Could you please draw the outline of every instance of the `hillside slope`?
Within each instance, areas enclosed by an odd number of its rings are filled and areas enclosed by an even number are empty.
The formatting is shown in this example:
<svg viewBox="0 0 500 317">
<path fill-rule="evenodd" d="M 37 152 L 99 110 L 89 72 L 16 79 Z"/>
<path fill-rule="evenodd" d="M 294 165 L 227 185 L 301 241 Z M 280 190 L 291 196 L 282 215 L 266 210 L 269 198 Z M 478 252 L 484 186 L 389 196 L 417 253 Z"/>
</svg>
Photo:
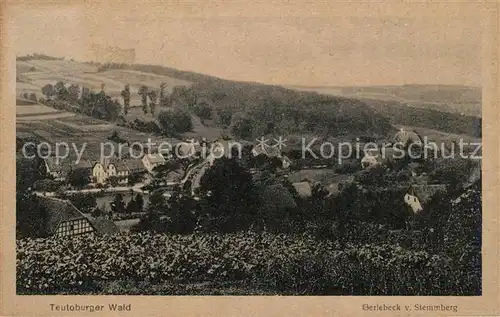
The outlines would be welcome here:
<svg viewBox="0 0 500 317">
<path fill-rule="evenodd" d="M 140 105 L 140 97 L 137 93 L 140 84 L 158 90 L 162 82 L 167 84 L 167 93 L 171 94 L 172 105 L 193 111 L 193 106 L 203 99 L 209 108 L 206 121 L 211 123 L 213 128 L 226 129 L 231 136 L 250 139 L 269 134 L 279 134 L 283 135 L 308 133 L 327 136 L 355 136 L 368 134 L 374 136 L 386 136 L 392 128 L 388 120 L 360 100 L 318 94 L 314 92 L 300 92 L 278 86 L 272 86 L 254 83 L 230 81 L 206 75 L 182 71 L 166 67 L 153 65 L 136 65 L 115 64 L 97 65 L 63 60 L 31 60 L 18 62 L 22 77 L 18 85 L 18 94 L 25 92 L 35 92 L 39 94 L 43 85 L 61 80 L 68 84 L 74 83 L 86 86 L 94 90 L 100 89 L 101 84 L 105 84 L 106 93 L 121 101 L 120 93 L 126 83 L 131 85 L 131 105 Z"/>
<path fill-rule="evenodd" d="M 363 102 L 385 117 L 394 125 L 406 125 L 437 130 L 454 134 L 464 134 L 476 137 L 481 137 L 481 87 L 430 85 L 404 85 L 402 86 L 340 87 L 290 87 L 300 91 L 314 91 L 331 95 L 355 98 Z"/>
<path fill-rule="evenodd" d="M 378 86 L 356 87 L 289 87 L 300 90 L 310 90 L 322 93 L 354 98 L 361 99 L 370 99 L 399 102 L 402 105 L 410 107 L 426 109 L 452 113 L 461 113 L 472 116 L 481 116 L 481 87 L 450 85 L 403 85 L 399 86 Z"/>
<path fill-rule="evenodd" d="M 462 115 L 455 113 L 450 113 L 436 110 L 405 106 L 396 101 L 385 101 L 370 99 L 361 99 L 368 105 L 372 107 L 379 113 L 387 118 L 392 124 L 409 125 L 424 128 L 433 129 L 454 134 L 463 134 L 480 138 L 482 135 L 482 121 L 480 117 Z"/>
</svg>

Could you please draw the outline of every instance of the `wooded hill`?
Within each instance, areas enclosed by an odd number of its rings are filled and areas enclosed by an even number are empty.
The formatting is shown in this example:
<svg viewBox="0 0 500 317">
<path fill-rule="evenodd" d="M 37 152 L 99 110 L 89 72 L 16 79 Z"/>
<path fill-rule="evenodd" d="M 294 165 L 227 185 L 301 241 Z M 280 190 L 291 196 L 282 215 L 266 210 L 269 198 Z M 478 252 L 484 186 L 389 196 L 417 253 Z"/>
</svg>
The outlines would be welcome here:
<svg viewBox="0 0 500 317">
<path fill-rule="evenodd" d="M 251 139 L 265 134 L 277 134 L 310 133 L 322 135 L 343 135 L 350 136 L 364 134 L 369 134 L 375 136 L 386 136 L 392 128 L 388 120 L 359 100 L 319 94 L 315 92 L 304 92 L 296 91 L 279 86 L 274 86 L 254 83 L 231 81 L 191 72 L 181 71 L 166 67 L 151 65 L 106 64 L 99 68 L 100 73 L 112 69 L 131 69 L 160 75 L 173 77 L 192 82 L 191 86 L 174 88 L 171 98 L 174 105 L 184 107 L 189 107 L 199 114 L 202 119 L 213 120 L 217 125 L 228 129 L 234 137 Z"/>
</svg>

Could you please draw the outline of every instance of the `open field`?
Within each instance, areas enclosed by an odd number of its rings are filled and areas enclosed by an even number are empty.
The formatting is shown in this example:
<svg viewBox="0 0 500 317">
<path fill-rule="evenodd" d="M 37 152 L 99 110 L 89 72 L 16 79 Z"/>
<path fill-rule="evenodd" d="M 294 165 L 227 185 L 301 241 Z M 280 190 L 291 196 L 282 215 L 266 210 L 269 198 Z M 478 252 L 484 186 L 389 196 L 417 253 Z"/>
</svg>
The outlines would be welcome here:
<svg viewBox="0 0 500 317">
<path fill-rule="evenodd" d="M 25 122 L 43 120 L 48 120 L 61 119 L 70 117 L 74 116 L 74 114 L 66 112 L 57 112 L 55 113 L 43 113 L 27 115 L 23 115 L 17 116 L 16 120 L 19 122 Z"/>
<path fill-rule="evenodd" d="M 73 118 L 55 118 L 40 120 L 22 120 L 18 117 L 16 127 L 17 133 L 31 133 L 42 141 L 52 144 L 65 142 L 70 145 L 74 144 L 80 151 L 85 144 L 84 158 L 94 160 L 98 160 L 101 152 L 101 144 L 109 142 L 108 138 L 112 135 L 113 131 L 118 132 L 119 136 L 127 141 L 145 143 L 149 140 L 154 143 L 158 144 L 161 142 L 168 142 L 173 145 L 178 144 L 179 140 L 173 138 L 161 137 L 157 137 L 131 129 L 110 124 L 103 125 L 99 123 L 100 119 L 95 121 L 97 124 L 77 125 L 70 122 L 65 122 L 66 119 L 70 121 L 77 120 Z M 71 149 L 70 158 L 75 155 L 75 151 Z M 104 151 L 109 151 L 107 144 Z"/>
<path fill-rule="evenodd" d="M 31 63 L 27 61 L 16 61 L 16 73 L 19 74 L 26 73 L 32 71 L 35 66 Z"/>
<path fill-rule="evenodd" d="M 222 128 L 216 127 L 212 120 L 206 120 L 204 125 L 199 117 L 191 114 L 191 118 L 193 125 L 193 130 L 182 134 L 186 138 L 195 138 L 199 139 L 203 137 L 207 138 L 209 140 L 213 140 L 221 137 L 224 132 Z M 128 113 L 125 117 L 129 122 L 133 121 L 137 119 L 144 121 L 150 121 L 154 120 L 158 123 L 157 119 L 160 112 L 165 111 L 171 111 L 172 108 L 158 106 L 155 113 L 155 116 L 152 116 L 151 113 L 144 114 L 142 108 L 143 107 L 134 107 L 130 108 Z"/>
<path fill-rule="evenodd" d="M 50 120 L 71 117 L 76 114 L 64 111 L 55 109 L 32 101 L 20 98 L 16 98 L 16 120 L 20 122 L 24 122 L 44 120 Z"/>
<path fill-rule="evenodd" d="M 17 82 L 16 91 L 18 95 L 25 92 L 35 92 L 37 97 L 41 97 L 41 88 L 48 83 L 54 84 L 58 81 L 62 81 L 68 84 L 73 84 L 84 85 L 92 90 L 97 91 L 101 89 L 101 84 L 105 84 L 105 88 L 108 95 L 112 97 L 121 99 L 121 92 L 126 84 L 130 84 L 131 92 L 131 104 L 140 105 L 140 97 L 137 93 L 140 86 L 145 85 L 159 90 L 160 83 L 165 82 L 167 86 L 166 90 L 170 93 L 174 86 L 185 86 L 190 84 L 190 82 L 176 78 L 148 73 L 132 70 L 123 70 L 115 69 L 102 72 L 97 72 L 97 67 L 82 63 L 72 61 L 60 60 L 32 60 L 30 61 L 17 61 L 18 74 L 22 74 L 23 82 Z M 33 66 L 37 70 L 29 71 Z"/>
<path fill-rule="evenodd" d="M 481 142 L 481 138 L 463 134 L 458 134 L 448 133 L 436 130 L 424 128 L 405 125 L 395 125 L 395 127 L 399 129 L 402 128 L 408 131 L 412 130 L 417 132 L 421 137 L 427 137 L 429 141 L 440 143 L 440 142 L 444 143 L 448 143 L 452 141 L 456 141 L 458 142 L 461 138 L 465 143 Z"/>
<path fill-rule="evenodd" d="M 167 85 L 166 90 L 170 94 L 174 86 L 187 86 L 191 84 L 190 82 L 183 80 L 167 76 L 158 75 L 134 70 L 130 70 L 112 69 L 98 74 L 104 77 L 110 79 L 115 80 L 119 82 L 123 82 L 126 80 L 128 84 L 130 84 L 132 93 L 137 93 L 138 89 L 141 85 L 145 85 L 149 87 L 156 87 L 159 91 L 159 85 L 163 82 Z"/>
<path fill-rule="evenodd" d="M 38 104 L 34 104 L 32 105 L 20 106 L 16 107 L 16 116 L 22 116 L 39 114 L 58 113 L 62 112 L 58 110 L 44 105 Z"/>
<path fill-rule="evenodd" d="M 99 119 L 82 115 L 78 114 L 80 115 L 73 116 L 75 117 L 65 119 L 64 121 L 68 123 L 72 123 L 76 125 L 96 125 L 109 124 L 109 123 L 103 120 L 99 120 Z"/>
</svg>

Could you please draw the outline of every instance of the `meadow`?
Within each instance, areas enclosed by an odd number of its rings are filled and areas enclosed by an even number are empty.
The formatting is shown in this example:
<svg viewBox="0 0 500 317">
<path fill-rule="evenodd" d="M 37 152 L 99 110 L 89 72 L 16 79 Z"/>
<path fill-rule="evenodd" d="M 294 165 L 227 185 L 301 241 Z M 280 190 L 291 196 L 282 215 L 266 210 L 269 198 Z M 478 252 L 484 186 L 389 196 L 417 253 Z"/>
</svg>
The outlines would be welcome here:
<svg viewBox="0 0 500 317">
<path fill-rule="evenodd" d="M 140 105 L 140 97 L 137 93 L 141 85 L 145 85 L 159 89 L 161 83 L 165 82 L 167 85 L 166 91 L 170 93 L 174 86 L 187 86 L 191 83 L 185 80 L 133 70 L 121 70 L 119 69 L 102 72 L 98 72 L 97 67 L 87 64 L 73 61 L 61 60 L 31 60 L 29 61 L 17 61 L 16 63 L 18 74 L 22 74 L 23 82 L 18 82 L 16 89 L 17 94 L 28 92 L 28 93 L 35 92 L 38 97 L 42 97 L 41 88 L 48 83 L 54 84 L 58 81 L 62 81 L 67 84 L 74 84 L 83 85 L 93 91 L 99 91 L 101 88 L 101 84 L 105 84 L 106 93 L 112 97 L 117 98 L 121 100 L 121 92 L 126 84 L 130 84 L 131 96 L 131 105 Z"/>
</svg>

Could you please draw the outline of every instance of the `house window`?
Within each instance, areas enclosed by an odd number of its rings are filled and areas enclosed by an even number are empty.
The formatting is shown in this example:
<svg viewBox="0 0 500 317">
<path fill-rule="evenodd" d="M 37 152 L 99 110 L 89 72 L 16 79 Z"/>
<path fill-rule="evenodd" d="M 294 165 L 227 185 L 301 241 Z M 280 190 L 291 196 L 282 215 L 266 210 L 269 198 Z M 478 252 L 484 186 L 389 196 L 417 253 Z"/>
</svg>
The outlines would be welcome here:
<svg viewBox="0 0 500 317">
<path fill-rule="evenodd" d="M 414 198 L 414 202 L 416 202 L 416 198 Z"/>
</svg>

